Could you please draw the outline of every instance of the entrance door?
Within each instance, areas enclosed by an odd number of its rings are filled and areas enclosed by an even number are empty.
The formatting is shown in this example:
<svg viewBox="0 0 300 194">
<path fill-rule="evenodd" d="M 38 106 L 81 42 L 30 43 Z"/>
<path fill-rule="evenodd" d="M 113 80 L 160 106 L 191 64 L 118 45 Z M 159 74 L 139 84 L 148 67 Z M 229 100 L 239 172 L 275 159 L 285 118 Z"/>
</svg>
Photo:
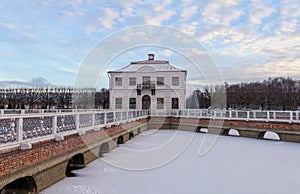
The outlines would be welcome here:
<svg viewBox="0 0 300 194">
<path fill-rule="evenodd" d="M 149 95 L 144 95 L 142 98 L 142 109 L 150 109 L 151 101 L 151 99 Z"/>
</svg>

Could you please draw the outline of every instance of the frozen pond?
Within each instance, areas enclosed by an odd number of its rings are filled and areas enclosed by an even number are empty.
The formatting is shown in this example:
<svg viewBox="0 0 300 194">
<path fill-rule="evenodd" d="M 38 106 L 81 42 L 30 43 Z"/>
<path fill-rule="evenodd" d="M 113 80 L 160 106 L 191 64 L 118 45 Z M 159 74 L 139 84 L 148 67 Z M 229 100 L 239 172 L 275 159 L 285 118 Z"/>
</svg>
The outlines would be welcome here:
<svg viewBox="0 0 300 194">
<path fill-rule="evenodd" d="M 300 144 L 275 141 L 261 140 L 237 137 L 230 137 L 220 136 L 211 150 L 203 156 L 198 156 L 200 144 L 205 135 L 200 133 L 194 134 L 189 132 L 165 130 L 159 131 L 150 130 L 145 132 L 122 145 L 109 153 L 105 154 L 103 159 L 98 159 L 93 162 L 83 169 L 73 171 L 78 175 L 75 177 L 68 177 L 42 192 L 44 194 L 52 194 L 56 193 L 71 194 L 119 194 L 123 193 L 132 194 L 181 194 L 185 193 L 190 194 L 197 194 L 201 193 L 210 194 L 273 194 L 277 193 L 300 194 Z M 183 141 L 185 145 L 186 139 L 192 138 L 191 142 L 187 146 L 185 150 L 176 157 L 169 161 L 168 158 L 175 154 L 174 150 L 178 150 L 182 149 Z M 164 146 L 169 143 L 171 147 Z"/>
</svg>

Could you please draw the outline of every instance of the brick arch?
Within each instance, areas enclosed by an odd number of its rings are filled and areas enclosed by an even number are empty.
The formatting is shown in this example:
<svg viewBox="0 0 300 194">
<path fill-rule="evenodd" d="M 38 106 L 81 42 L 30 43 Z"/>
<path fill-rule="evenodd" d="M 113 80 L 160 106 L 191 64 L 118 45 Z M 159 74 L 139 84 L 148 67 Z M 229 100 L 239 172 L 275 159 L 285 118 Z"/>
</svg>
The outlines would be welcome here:
<svg viewBox="0 0 300 194">
<path fill-rule="evenodd" d="M 129 134 L 129 140 L 133 138 L 134 138 L 134 134 L 135 133 L 131 132 Z"/>
<path fill-rule="evenodd" d="M 18 193 L 34 194 L 37 193 L 37 188 L 36 183 L 33 177 L 31 176 L 27 176 L 25 177 L 19 178 L 13 181 L 5 186 L 0 190 L 0 194 Z"/>
<path fill-rule="evenodd" d="M 117 140 L 117 144 L 123 144 L 124 143 L 124 139 L 122 135 L 120 136 L 119 136 Z"/>
<path fill-rule="evenodd" d="M 141 133 L 141 129 L 139 127 L 137 130 L 137 134 L 140 134 Z"/>
<path fill-rule="evenodd" d="M 78 153 L 80 154 L 77 154 L 71 157 L 68 162 L 66 169 L 66 173 L 65 171 L 66 176 L 71 177 L 76 175 L 71 171 L 85 167 L 84 156 L 82 153 Z"/>
<path fill-rule="evenodd" d="M 108 142 L 106 142 L 100 145 L 99 153 L 99 157 L 103 157 L 104 152 L 105 153 L 108 153 L 110 151 Z"/>
</svg>

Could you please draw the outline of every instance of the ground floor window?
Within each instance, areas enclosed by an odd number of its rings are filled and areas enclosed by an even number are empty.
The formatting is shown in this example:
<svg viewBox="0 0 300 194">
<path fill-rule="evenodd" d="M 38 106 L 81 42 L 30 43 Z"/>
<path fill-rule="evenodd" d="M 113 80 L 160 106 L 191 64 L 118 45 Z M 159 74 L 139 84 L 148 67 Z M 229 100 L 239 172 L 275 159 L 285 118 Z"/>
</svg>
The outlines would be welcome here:
<svg viewBox="0 0 300 194">
<path fill-rule="evenodd" d="M 136 109 L 136 98 L 129 98 L 129 109 Z"/>
<path fill-rule="evenodd" d="M 118 109 L 122 109 L 122 98 L 116 98 L 115 101 L 115 108 Z"/>
<path fill-rule="evenodd" d="M 172 98 L 172 109 L 178 109 L 179 107 L 179 99 L 177 98 Z"/>
<path fill-rule="evenodd" d="M 164 98 L 157 98 L 157 109 L 164 109 Z"/>
</svg>

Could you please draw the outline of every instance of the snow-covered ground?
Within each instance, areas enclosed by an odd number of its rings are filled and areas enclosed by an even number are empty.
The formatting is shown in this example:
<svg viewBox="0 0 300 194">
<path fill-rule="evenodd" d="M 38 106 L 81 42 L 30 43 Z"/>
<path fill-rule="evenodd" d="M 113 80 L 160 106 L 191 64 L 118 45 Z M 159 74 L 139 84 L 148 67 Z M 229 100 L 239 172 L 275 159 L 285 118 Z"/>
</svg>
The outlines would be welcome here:
<svg viewBox="0 0 300 194">
<path fill-rule="evenodd" d="M 199 156 L 199 148 L 204 135 L 199 133 L 195 134 L 188 132 L 167 130 L 161 131 L 150 130 L 143 133 L 110 152 L 104 155 L 104 158 L 96 160 L 83 169 L 74 171 L 78 176 L 66 178 L 42 192 L 44 194 L 52 194 L 56 193 L 63 194 L 119 194 L 123 193 L 134 194 L 181 194 L 185 193 L 190 194 L 284 194 L 300 194 L 300 144 L 275 141 L 259 140 L 247 138 L 219 136 L 216 143 L 208 153 L 203 156 Z M 179 150 L 179 154 L 173 151 Z M 185 147 L 184 151 L 180 152 Z"/>
</svg>

